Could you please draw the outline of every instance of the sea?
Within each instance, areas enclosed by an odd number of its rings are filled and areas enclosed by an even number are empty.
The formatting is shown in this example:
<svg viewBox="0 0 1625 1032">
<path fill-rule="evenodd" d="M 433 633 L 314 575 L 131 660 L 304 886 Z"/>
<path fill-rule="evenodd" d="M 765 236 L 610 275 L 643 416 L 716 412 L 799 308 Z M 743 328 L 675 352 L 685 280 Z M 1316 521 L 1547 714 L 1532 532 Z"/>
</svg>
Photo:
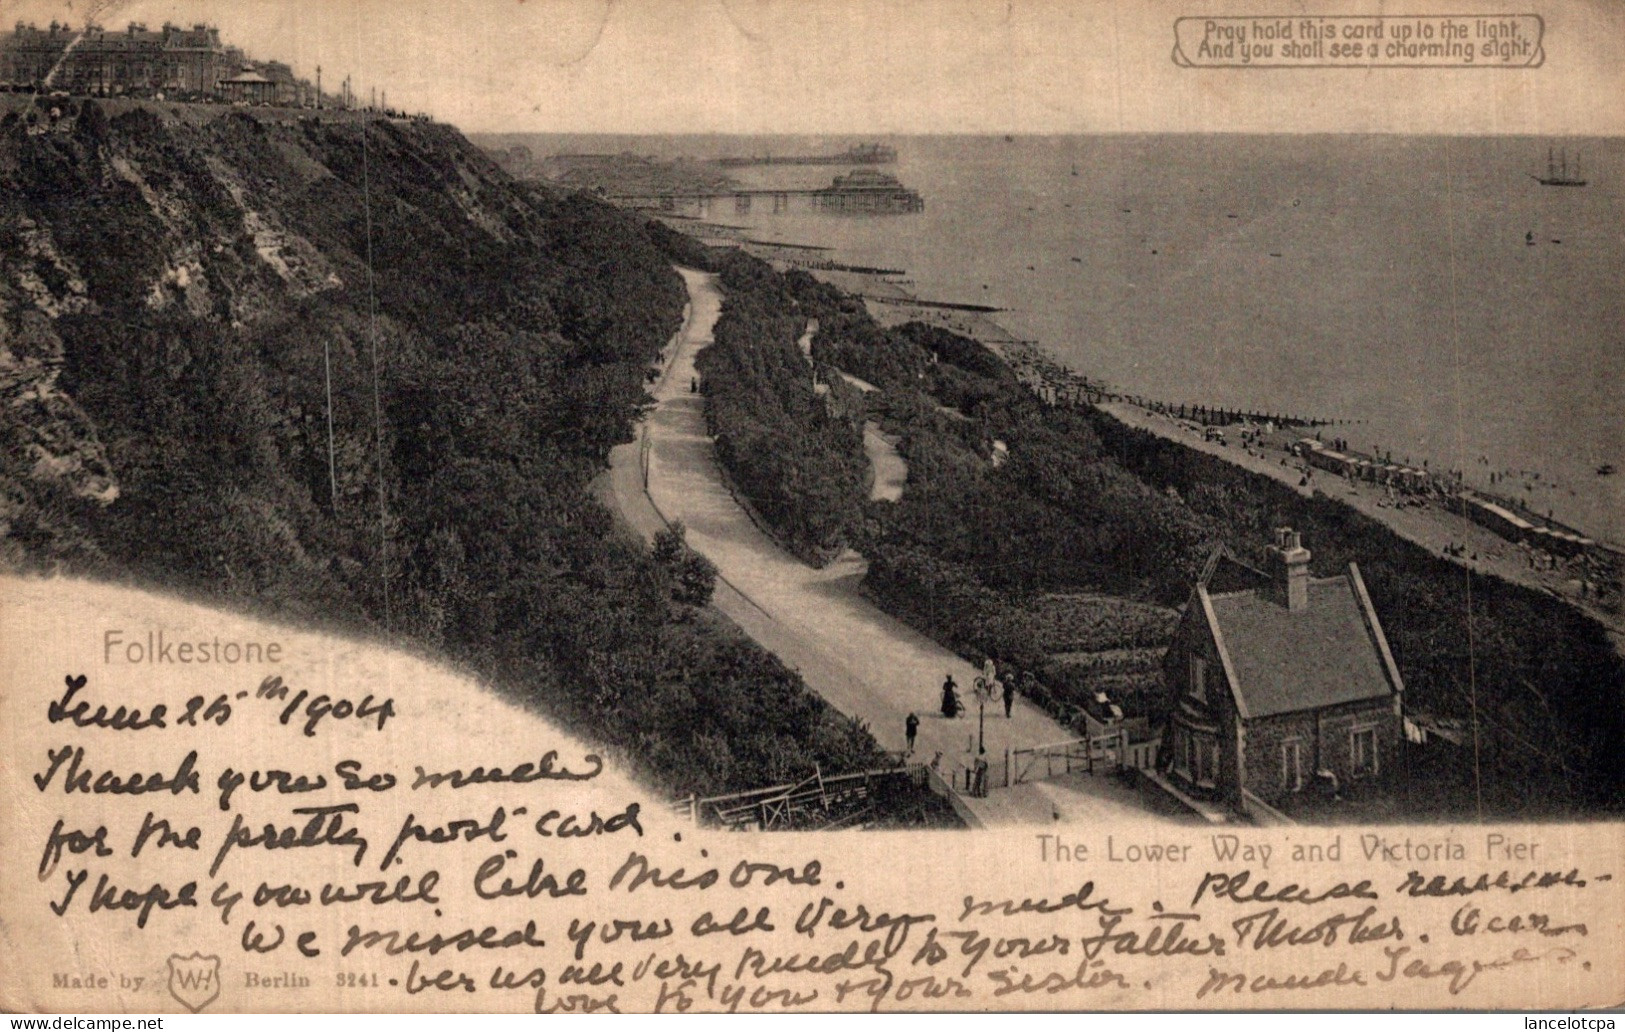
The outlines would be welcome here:
<svg viewBox="0 0 1625 1032">
<path fill-rule="evenodd" d="M 1466 480 L 1616 545 L 1625 538 L 1625 138 L 1202 134 L 1152 135 L 820 137 L 630 136 L 514 136 L 479 140 L 486 145 L 524 143 L 535 153 L 630 153 L 666 158 L 835 153 L 855 144 L 880 142 L 897 149 L 897 163 L 879 167 L 925 197 L 921 213 L 865 216 L 819 213 L 797 198 L 783 211 L 761 196 L 743 213 L 729 199 L 713 202 L 705 216 L 754 238 L 830 249 L 821 259 L 898 270 L 920 298 L 995 306 L 997 323 L 1080 373 L 1149 399 L 1343 421 L 1334 432 L 1356 449 L 1435 469 L 1460 469 Z M 749 186 L 826 187 L 840 166 L 759 166 L 728 170 Z M 1582 188 L 1541 185 L 1550 153 L 1588 181 Z"/>
</svg>

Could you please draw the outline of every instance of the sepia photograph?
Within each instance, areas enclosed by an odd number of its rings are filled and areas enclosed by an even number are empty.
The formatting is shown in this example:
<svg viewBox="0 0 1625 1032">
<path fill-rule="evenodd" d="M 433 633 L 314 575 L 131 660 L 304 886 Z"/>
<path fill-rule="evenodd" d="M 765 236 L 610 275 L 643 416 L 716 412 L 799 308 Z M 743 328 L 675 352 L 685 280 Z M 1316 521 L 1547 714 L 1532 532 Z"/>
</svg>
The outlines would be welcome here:
<svg viewBox="0 0 1625 1032">
<path fill-rule="evenodd" d="M 1529 1010 L 1620 1005 L 1625 832 L 1625 10 L 1605 0 L 1556 0 L 1545 8 L 1292 0 L 1275 12 L 1210 0 L 1119 5 L 1091 0 L 630 0 L 8 0 L 0 25 L 0 872 L 0 1009 L 69 1012 Z"/>
</svg>

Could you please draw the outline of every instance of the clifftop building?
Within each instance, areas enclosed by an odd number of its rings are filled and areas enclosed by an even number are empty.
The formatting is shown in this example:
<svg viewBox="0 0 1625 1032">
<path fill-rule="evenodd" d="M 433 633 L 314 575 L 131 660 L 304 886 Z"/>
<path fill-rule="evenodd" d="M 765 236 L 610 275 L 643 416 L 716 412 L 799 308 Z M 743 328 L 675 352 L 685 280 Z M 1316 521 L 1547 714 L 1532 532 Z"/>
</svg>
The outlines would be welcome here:
<svg viewBox="0 0 1625 1032">
<path fill-rule="evenodd" d="M 1321 578 L 1309 574 L 1310 553 L 1291 529 L 1281 529 L 1268 553 L 1270 570 L 1260 572 L 1234 559 L 1222 546 L 1214 551 L 1197 582 L 1163 664 L 1171 695 L 1161 763 L 1174 782 L 1193 795 L 1218 800 L 1243 813 L 1283 803 L 1315 782 L 1335 792 L 1379 775 L 1392 761 L 1402 741 L 1403 682 L 1356 564 L 1334 576 Z"/>
<path fill-rule="evenodd" d="M 197 23 L 189 28 L 167 23 L 155 31 L 133 21 L 122 31 L 109 31 L 93 23 L 77 31 L 67 24 L 54 21 L 45 29 L 18 21 L 10 35 L 0 38 L 0 85 L 15 90 L 62 91 L 79 96 L 164 96 L 176 100 L 197 99 L 300 105 L 315 101 L 315 91 L 309 84 L 295 78 L 290 67 L 279 62 L 250 62 L 240 49 L 223 44 L 218 28 Z M 253 86 L 245 90 L 244 75 Z"/>
</svg>

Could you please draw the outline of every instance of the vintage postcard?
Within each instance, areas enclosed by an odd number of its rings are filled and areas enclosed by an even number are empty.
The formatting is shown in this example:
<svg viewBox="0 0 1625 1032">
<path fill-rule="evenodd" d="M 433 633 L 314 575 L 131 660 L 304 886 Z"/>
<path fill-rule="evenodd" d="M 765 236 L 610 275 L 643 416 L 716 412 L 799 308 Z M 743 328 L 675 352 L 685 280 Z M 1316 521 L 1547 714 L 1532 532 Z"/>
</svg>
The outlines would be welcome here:
<svg viewBox="0 0 1625 1032">
<path fill-rule="evenodd" d="M 7 0 L 0 30 L 0 1008 L 63 1013 L 753 1012 L 1598 1009 L 1625 1001 L 1625 425 L 1625 10 L 1608 0 L 1230 3 L 1226 0 L 628 0 Z"/>
</svg>

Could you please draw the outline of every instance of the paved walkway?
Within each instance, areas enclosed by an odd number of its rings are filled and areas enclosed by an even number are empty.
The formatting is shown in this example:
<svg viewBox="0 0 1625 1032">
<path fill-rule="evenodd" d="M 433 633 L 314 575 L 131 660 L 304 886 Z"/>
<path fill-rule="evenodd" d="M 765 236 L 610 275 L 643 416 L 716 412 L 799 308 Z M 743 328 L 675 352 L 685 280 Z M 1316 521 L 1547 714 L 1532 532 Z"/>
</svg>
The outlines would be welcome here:
<svg viewBox="0 0 1625 1032">
<path fill-rule="evenodd" d="M 722 300 L 711 275 L 681 269 L 691 296 L 690 314 L 667 370 L 655 390 L 657 405 L 646 421 L 647 449 L 641 442 L 622 446 L 611 455 L 611 486 L 614 500 L 630 523 L 647 536 L 668 520 L 682 520 L 689 544 L 717 564 L 721 577 L 714 603 L 753 638 L 792 667 L 834 707 L 865 722 L 884 749 L 901 751 L 905 746 L 905 718 L 912 710 L 922 719 L 914 758 L 928 763 L 940 753 L 940 770 L 952 777 L 974 760 L 978 728 L 977 708 L 970 689 L 978 672 L 968 663 L 873 606 L 857 589 L 867 569 L 862 557 L 850 551 L 822 570 L 810 568 L 785 552 L 756 527 L 730 493 L 717 467 L 703 417 L 703 397 L 690 391 L 695 353 L 709 343 Z M 985 825 L 1061 820 L 1143 819 L 1153 813 L 1110 778 L 1073 779 L 1068 784 L 1025 784 L 964 801 Z M 1005 750 L 1059 743 L 1074 736 L 1038 709 L 1017 698 L 1011 719 L 1004 716 L 1002 702 L 986 706 L 984 741 L 994 778 L 1002 780 Z M 949 673 L 961 687 L 971 712 L 958 719 L 944 718 L 939 711 L 940 685 Z M 641 469 L 647 461 L 647 493 Z"/>
<path fill-rule="evenodd" d="M 902 498 L 908 476 L 908 466 L 896 449 L 895 438 L 882 432 L 875 423 L 865 423 L 864 434 L 864 448 L 871 465 L 872 477 L 870 496 L 872 500 L 897 502 Z"/>
<path fill-rule="evenodd" d="M 870 494 L 871 500 L 896 501 L 901 499 L 908 475 L 907 465 L 896 449 L 896 437 L 883 432 L 875 421 L 867 421 L 864 428 L 864 447 L 872 472 Z M 843 371 L 839 371 L 840 378 L 866 394 L 878 392 L 877 386 Z M 811 329 L 805 340 L 810 341 Z"/>
</svg>

